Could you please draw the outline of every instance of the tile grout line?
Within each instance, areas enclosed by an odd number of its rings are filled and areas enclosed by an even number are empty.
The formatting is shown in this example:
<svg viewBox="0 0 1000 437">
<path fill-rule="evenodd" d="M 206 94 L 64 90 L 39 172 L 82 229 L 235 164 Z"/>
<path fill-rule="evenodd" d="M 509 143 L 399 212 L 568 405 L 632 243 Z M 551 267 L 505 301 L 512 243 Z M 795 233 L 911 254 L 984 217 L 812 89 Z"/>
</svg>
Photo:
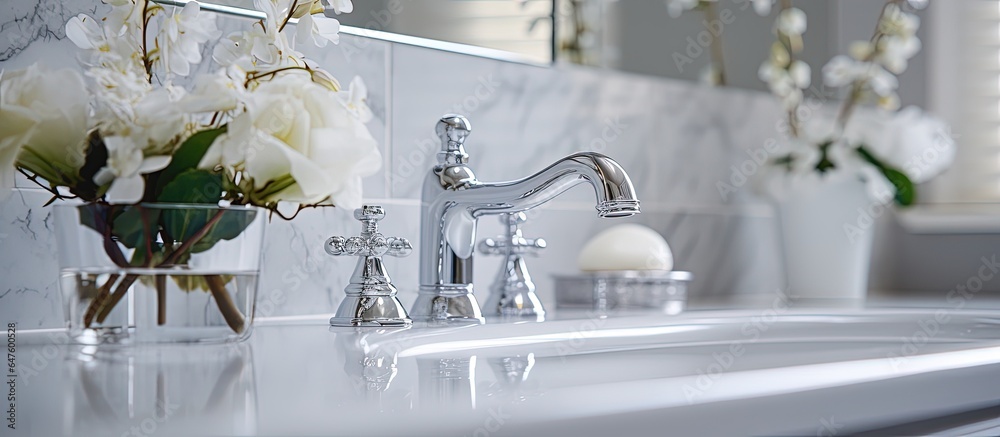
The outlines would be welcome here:
<svg viewBox="0 0 1000 437">
<path fill-rule="evenodd" d="M 384 197 L 389 198 L 393 198 L 392 187 L 393 178 L 392 175 L 392 166 L 395 146 L 393 135 L 392 136 L 394 119 L 393 114 L 395 105 L 394 104 L 395 97 L 393 93 L 394 88 L 393 84 L 394 78 L 393 72 L 394 66 L 393 62 L 395 45 L 391 42 L 386 45 L 385 56 L 385 64 L 384 69 L 386 77 L 385 84 L 385 117 L 384 136 L 386 144 L 386 156 L 384 159 Z"/>
</svg>

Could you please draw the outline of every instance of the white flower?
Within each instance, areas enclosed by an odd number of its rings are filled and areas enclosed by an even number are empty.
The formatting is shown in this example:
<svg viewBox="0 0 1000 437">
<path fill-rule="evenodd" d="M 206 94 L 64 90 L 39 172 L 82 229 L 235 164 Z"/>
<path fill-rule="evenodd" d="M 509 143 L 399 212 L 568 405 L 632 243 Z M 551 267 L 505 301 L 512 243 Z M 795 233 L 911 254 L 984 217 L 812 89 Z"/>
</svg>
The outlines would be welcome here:
<svg viewBox="0 0 1000 437">
<path fill-rule="evenodd" d="M 249 31 L 231 33 L 217 43 L 213 50 L 213 59 L 222 66 L 236 65 L 248 71 L 259 70 L 297 64 L 296 57 L 300 57 L 290 46 L 284 33 L 278 31 L 278 23 L 286 18 L 279 13 L 277 6 L 272 0 L 254 0 L 254 4 L 257 9 L 265 13 L 267 18 L 259 22 L 254 23 Z"/>
<path fill-rule="evenodd" d="M 131 140 L 148 155 L 165 154 L 172 153 L 186 130 L 189 115 L 182 111 L 178 103 L 185 95 L 184 89 L 175 86 L 165 85 L 148 94 L 134 106 L 133 115 L 130 125 L 126 131 L 119 133 L 130 136 Z"/>
<path fill-rule="evenodd" d="M 758 75 L 760 79 L 768 84 L 772 93 L 781 98 L 786 109 L 792 109 L 800 103 L 804 96 L 802 89 L 807 88 L 811 81 L 811 69 L 804 61 L 796 60 L 787 70 L 776 65 L 771 61 L 765 61 L 758 70 Z"/>
<path fill-rule="evenodd" d="M 230 123 L 228 131 L 215 141 L 200 164 L 201 168 L 211 168 L 218 164 L 242 166 L 261 202 L 287 201 L 308 204 L 329 200 L 340 207 L 353 208 L 361 204 L 361 178 L 374 173 L 381 166 L 381 157 L 375 141 L 362 122 L 338 98 L 334 92 L 313 82 L 308 74 L 284 74 L 262 84 L 253 91 L 245 113 L 240 114 Z"/>
<path fill-rule="evenodd" d="M 773 1 L 774 0 L 752 0 L 753 7 L 756 13 L 761 16 L 766 16 L 770 13 Z"/>
<path fill-rule="evenodd" d="M 666 4 L 669 15 L 674 18 L 678 17 L 685 11 L 693 9 L 699 4 L 699 0 L 666 0 Z"/>
<path fill-rule="evenodd" d="M 868 58 L 875 50 L 875 48 L 871 42 L 867 41 L 854 41 L 850 43 L 848 51 L 851 57 L 856 60 L 862 61 Z"/>
<path fill-rule="evenodd" d="M 806 62 L 796 59 L 788 69 L 788 74 L 797 88 L 804 89 L 809 87 L 811 80 L 811 68 Z"/>
<path fill-rule="evenodd" d="M 190 65 L 200 63 L 202 58 L 201 53 L 201 46 L 207 41 L 218 38 L 220 33 L 216 26 L 214 13 L 200 14 L 200 7 L 197 2 L 189 2 L 178 13 L 177 11 L 165 20 L 156 38 L 156 44 L 160 51 L 160 60 L 166 71 L 186 77 L 190 72 Z"/>
<path fill-rule="evenodd" d="M 237 66 L 245 70 L 254 69 L 254 60 L 251 55 L 252 43 L 246 32 L 233 32 L 219 40 L 213 48 L 213 59 L 220 65 L 224 67 Z M 254 28 L 258 28 L 255 23 Z"/>
<path fill-rule="evenodd" d="M 784 35 L 795 36 L 800 36 L 806 31 L 807 25 L 807 19 L 806 15 L 801 9 L 795 8 L 789 8 L 781 11 L 777 19 L 776 24 L 777 31 Z"/>
<path fill-rule="evenodd" d="M 121 35 L 124 27 L 134 31 L 141 31 L 143 19 L 143 11 L 144 5 L 142 0 L 104 0 L 104 3 L 111 5 L 111 10 L 104 21 L 111 30 L 113 35 Z M 161 6 L 155 5 L 149 5 L 158 8 Z"/>
<path fill-rule="evenodd" d="M 139 54 L 141 50 L 137 40 L 129 37 L 128 28 L 123 28 L 123 23 L 111 24 L 112 20 L 105 20 L 103 24 L 94 18 L 82 14 L 69 19 L 65 28 L 68 39 L 78 47 L 89 52 L 87 57 L 83 59 L 85 65 L 113 70 L 125 74 L 132 74 L 145 73 Z"/>
<path fill-rule="evenodd" d="M 97 20 L 85 14 L 81 14 L 75 17 L 71 17 L 66 24 L 66 36 L 78 47 L 85 50 L 92 50 L 107 51 L 109 48 L 109 42 L 105 35 L 104 29 L 102 28 Z"/>
<path fill-rule="evenodd" d="M 944 171 L 953 161 L 956 149 L 949 127 L 942 121 L 925 113 L 917 107 L 910 106 L 894 114 L 871 114 L 865 117 L 857 117 L 848 127 L 848 131 L 844 133 L 854 142 L 864 145 L 879 159 L 903 172 L 915 183 L 925 182 Z"/>
<path fill-rule="evenodd" d="M 846 56 L 838 55 L 831 59 L 823 69 L 824 82 L 827 86 L 839 87 L 850 84 L 856 81 L 861 81 L 866 85 L 879 97 L 891 97 L 898 86 L 898 80 L 894 75 L 881 66 L 874 63 L 857 61 Z"/>
<path fill-rule="evenodd" d="M 776 65 L 769 61 L 765 61 L 758 70 L 758 77 L 769 85 L 769 87 L 774 94 L 780 97 L 787 95 L 795 88 L 794 83 L 786 70 Z"/>
<path fill-rule="evenodd" d="M 824 85 L 834 87 L 840 87 L 852 82 L 857 76 L 857 68 L 858 62 L 843 55 L 838 55 L 831 59 L 823 68 Z"/>
<path fill-rule="evenodd" d="M 353 12 L 353 4 L 351 0 L 326 0 L 329 4 L 336 14 L 349 13 Z"/>
<path fill-rule="evenodd" d="M 863 75 L 872 91 L 877 95 L 881 97 L 890 97 L 894 95 L 894 91 L 898 88 L 898 79 L 891 73 L 880 66 L 875 64 L 868 64 L 863 71 Z"/>
<path fill-rule="evenodd" d="M 914 36 L 907 37 L 885 36 L 879 43 L 880 49 L 875 60 L 893 73 L 900 74 L 905 71 L 908 65 L 908 60 L 918 53 L 921 49 L 921 44 L 919 39 Z"/>
<path fill-rule="evenodd" d="M 373 117 L 372 111 L 367 104 L 367 89 L 363 81 L 359 76 L 355 76 L 352 80 L 347 91 L 341 91 L 336 94 L 340 97 L 343 104 L 356 115 L 359 120 L 363 123 L 369 122 Z"/>
<path fill-rule="evenodd" d="M 195 113 L 232 111 L 237 109 L 246 96 L 246 91 L 243 85 L 247 73 L 235 65 L 218 71 L 214 74 L 201 74 L 195 77 L 193 90 L 178 101 L 179 108 L 184 112 Z"/>
<path fill-rule="evenodd" d="M 295 4 L 292 16 L 294 18 L 301 18 L 307 15 L 320 14 L 324 12 L 324 8 L 322 0 L 298 0 Z"/>
<path fill-rule="evenodd" d="M 16 159 L 21 150 L 22 146 L 26 144 L 34 133 L 39 121 L 40 114 L 37 114 L 29 108 L 12 104 L 4 100 L 15 93 L 8 90 L 9 84 L 3 81 L 2 71 L 0 71 L 0 119 L 5 120 L 0 125 L 0 200 L 6 199 L 13 185 Z"/>
<path fill-rule="evenodd" d="M 146 80 L 144 72 L 126 71 L 120 71 L 109 68 L 91 68 L 87 74 L 97 83 L 93 95 L 94 120 L 96 125 L 104 131 L 117 132 L 126 130 L 128 125 L 134 117 L 134 105 L 145 97 L 153 88 Z"/>
<path fill-rule="evenodd" d="M 335 44 L 339 43 L 339 36 L 340 24 L 338 20 L 331 18 L 309 15 L 305 15 L 297 22 L 295 41 L 297 43 L 308 43 L 320 47 L 325 47 L 328 41 Z"/>
<path fill-rule="evenodd" d="M 341 86 L 339 81 L 328 72 L 316 66 L 309 65 L 309 67 L 312 77 L 312 81 L 334 92 L 341 92 Z M 367 93 L 366 88 L 363 92 Z M 307 62 L 310 64 L 313 62 Z"/>
<path fill-rule="evenodd" d="M 161 170 L 171 162 L 171 156 L 153 156 L 145 157 L 141 148 L 128 138 L 117 136 L 109 136 L 103 138 L 108 154 L 107 164 L 94 175 L 94 183 L 100 186 L 111 184 L 105 195 L 107 200 L 112 203 L 135 203 L 142 199 L 145 188 L 144 179 L 141 175 Z"/>
<path fill-rule="evenodd" d="M 920 20 L 918 16 L 904 11 L 895 3 L 889 3 L 886 6 L 879 24 L 880 31 L 887 35 L 906 37 L 912 37 L 916 32 L 920 24 Z"/>
<path fill-rule="evenodd" d="M 14 170 L 13 161 L 51 182 L 70 182 L 77 178 L 78 169 L 84 164 L 86 150 L 88 99 L 85 82 L 80 74 L 71 69 L 49 70 L 34 64 L 26 69 L 4 73 L 0 82 L 0 112 L 3 116 L 0 129 L 0 178 L 4 179 L 4 185 L 14 178 L 8 173 Z"/>
</svg>

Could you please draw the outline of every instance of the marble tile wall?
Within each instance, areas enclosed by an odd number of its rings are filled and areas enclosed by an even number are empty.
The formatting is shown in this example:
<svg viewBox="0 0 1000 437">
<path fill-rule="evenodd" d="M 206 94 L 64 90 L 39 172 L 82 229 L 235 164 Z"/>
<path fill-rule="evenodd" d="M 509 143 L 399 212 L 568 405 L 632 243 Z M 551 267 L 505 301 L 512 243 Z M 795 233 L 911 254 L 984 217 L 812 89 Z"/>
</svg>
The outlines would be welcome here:
<svg viewBox="0 0 1000 437">
<path fill-rule="evenodd" d="M 782 285 L 781 258 L 772 210 L 742 186 L 726 200 L 717 192 L 716 181 L 729 181 L 731 167 L 749 159 L 746 150 L 759 147 L 774 136 L 780 110 L 769 96 L 753 92 L 705 88 L 690 83 L 577 67 L 540 68 L 343 35 L 340 45 L 305 52 L 345 82 L 355 75 L 364 77 L 375 118 L 369 126 L 383 149 L 383 171 L 365 180 L 366 201 L 385 205 L 389 216 L 381 223 L 384 234 L 405 237 L 419 245 L 419 186 L 439 147 L 432 131 L 439 116 L 451 111 L 468 115 L 474 128 L 467 147 L 478 176 L 485 181 L 522 178 L 570 152 L 596 150 L 616 158 L 630 173 L 643 204 L 643 215 L 618 221 L 597 218 L 592 193 L 587 186 L 576 187 L 557 200 L 532 212 L 523 229 L 527 236 L 547 238 L 549 246 L 530 266 L 544 304 L 553 305 L 551 274 L 575 272 L 576 254 L 590 236 L 613 224 L 631 221 L 645 224 L 664 234 L 673 249 L 677 268 L 695 272 L 691 294 L 696 298 L 744 294 L 767 294 Z M 359 230 L 349 211 L 332 209 L 306 210 L 290 223 L 276 218 L 269 226 L 258 316 L 278 317 L 334 312 L 355 262 L 351 259 L 329 257 L 321 248 L 329 235 L 354 235 Z M 63 317 L 57 282 L 56 250 L 46 193 L 21 180 L 0 207 L 0 320 L 18 321 L 24 329 L 61 326 Z M 98 1 L 62 2 L 51 0 L 11 0 L 0 6 L 0 69 L 22 68 L 37 60 L 54 67 L 73 66 L 75 53 L 62 30 L 62 23 L 76 12 L 94 13 Z M 406 306 L 416 298 L 418 261 L 416 256 L 386 260 Z M 499 259 L 479 256 L 475 264 L 476 288 L 484 295 L 499 266 Z M 496 219 L 482 219 L 479 238 L 491 237 L 501 231 Z M 221 18 L 220 27 L 228 30 L 243 24 L 236 18 Z"/>
</svg>

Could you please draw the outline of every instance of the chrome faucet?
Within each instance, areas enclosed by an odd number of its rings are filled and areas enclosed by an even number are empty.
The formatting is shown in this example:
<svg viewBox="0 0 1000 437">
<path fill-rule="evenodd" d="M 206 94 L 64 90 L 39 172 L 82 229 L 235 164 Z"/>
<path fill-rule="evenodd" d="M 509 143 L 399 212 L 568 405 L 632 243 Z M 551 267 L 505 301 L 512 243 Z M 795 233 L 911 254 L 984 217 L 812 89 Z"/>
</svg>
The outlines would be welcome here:
<svg viewBox="0 0 1000 437">
<path fill-rule="evenodd" d="M 464 143 L 472 128 L 464 116 L 447 114 L 437 123 L 436 132 L 443 146 L 437 156 L 438 162 L 424 180 L 422 191 L 420 263 L 420 289 L 410 315 L 414 320 L 439 321 L 483 322 L 482 313 L 478 302 L 473 293 L 472 266 L 477 221 L 480 216 L 526 211 L 547 202 L 577 184 L 588 182 L 595 191 L 598 214 L 602 217 L 624 217 L 639 213 L 639 204 L 629 177 L 619 164 L 605 155 L 589 152 L 571 154 L 533 175 L 516 181 L 494 183 L 480 182 L 469 165 Z"/>
</svg>

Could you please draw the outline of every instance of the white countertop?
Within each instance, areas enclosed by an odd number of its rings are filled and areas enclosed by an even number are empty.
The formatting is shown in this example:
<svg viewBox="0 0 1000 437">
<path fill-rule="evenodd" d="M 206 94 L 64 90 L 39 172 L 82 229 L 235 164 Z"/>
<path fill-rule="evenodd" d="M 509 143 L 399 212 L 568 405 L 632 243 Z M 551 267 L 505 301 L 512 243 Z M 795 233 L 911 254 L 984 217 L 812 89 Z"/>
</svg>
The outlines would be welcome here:
<svg viewBox="0 0 1000 437">
<path fill-rule="evenodd" d="M 490 323 L 481 326 L 419 327 L 401 330 L 330 328 L 324 316 L 262 321 L 244 344 L 147 347 L 106 351 L 84 346 L 55 345 L 66 340 L 61 332 L 18 332 L 16 350 L 16 432 L 4 427 L 4 436 L 175 435 L 440 435 L 609 434 L 624 430 L 705 435 L 804 433 L 863 429 L 1000 404 L 1000 312 L 950 313 L 952 322 L 907 353 L 906 333 L 934 315 L 934 311 L 900 311 L 875 316 L 900 319 L 899 330 L 859 342 L 868 326 L 828 310 L 785 313 L 776 324 L 758 309 L 733 312 L 692 311 L 678 316 L 653 315 L 601 318 L 580 313 L 544 323 Z M 810 335 L 817 319 L 843 337 L 808 343 L 790 341 L 796 334 Z M 725 355 L 737 345 L 745 349 L 732 360 Z M 705 328 L 720 321 L 738 321 L 723 328 Z"/>
</svg>

